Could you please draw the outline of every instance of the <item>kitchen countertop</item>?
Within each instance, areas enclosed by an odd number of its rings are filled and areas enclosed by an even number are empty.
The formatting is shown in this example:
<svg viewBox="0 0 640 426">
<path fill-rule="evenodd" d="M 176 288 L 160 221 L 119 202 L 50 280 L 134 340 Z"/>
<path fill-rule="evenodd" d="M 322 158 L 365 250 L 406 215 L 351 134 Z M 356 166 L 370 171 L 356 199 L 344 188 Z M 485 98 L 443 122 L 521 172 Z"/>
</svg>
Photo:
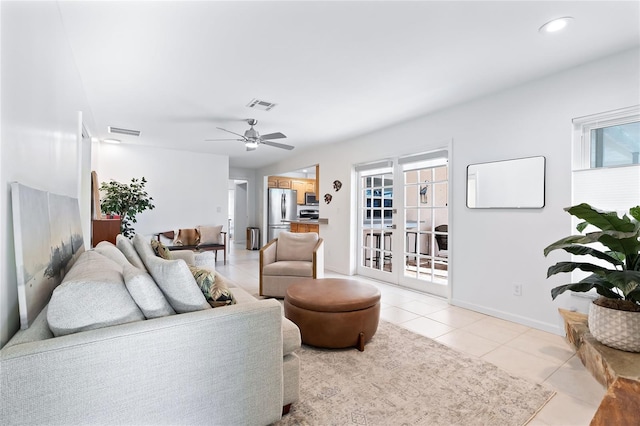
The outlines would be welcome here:
<svg viewBox="0 0 640 426">
<path fill-rule="evenodd" d="M 313 224 L 319 224 L 319 219 L 311 219 L 303 218 L 299 218 L 293 220 L 287 221 L 284 222 L 294 223 Z"/>
</svg>

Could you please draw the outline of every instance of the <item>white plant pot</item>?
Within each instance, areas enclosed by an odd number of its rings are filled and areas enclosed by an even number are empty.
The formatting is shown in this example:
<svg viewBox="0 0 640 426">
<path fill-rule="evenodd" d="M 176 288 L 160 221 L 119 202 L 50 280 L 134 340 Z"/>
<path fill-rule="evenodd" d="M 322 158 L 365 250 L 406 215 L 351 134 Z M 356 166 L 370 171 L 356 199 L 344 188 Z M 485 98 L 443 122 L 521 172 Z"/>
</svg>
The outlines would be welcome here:
<svg viewBox="0 0 640 426">
<path fill-rule="evenodd" d="M 631 312 L 612 309 L 591 303 L 588 318 L 588 326 L 590 331 L 594 338 L 604 345 L 617 349 L 630 352 L 640 352 L 640 312 Z"/>
</svg>

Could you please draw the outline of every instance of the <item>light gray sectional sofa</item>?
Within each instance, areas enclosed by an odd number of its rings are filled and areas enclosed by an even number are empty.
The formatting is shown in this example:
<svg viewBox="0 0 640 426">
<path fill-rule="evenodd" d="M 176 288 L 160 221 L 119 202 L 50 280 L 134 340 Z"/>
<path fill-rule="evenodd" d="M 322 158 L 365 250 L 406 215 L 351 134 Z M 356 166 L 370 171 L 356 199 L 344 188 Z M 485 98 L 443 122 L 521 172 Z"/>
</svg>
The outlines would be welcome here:
<svg viewBox="0 0 640 426">
<path fill-rule="evenodd" d="M 134 246 L 118 239 L 118 249 L 103 244 L 82 254 L 54 292 L 48 305 L 28 329 L 19 331 L 0 351 L 0 425 L 37 424 L 190 424 L 252 425 L 269 424 L 281 418 L 283 407 L 298 401 L 299 359 L 294 351 L 301 345 L 299 328 L 282 316 L 282 307 L 277 300 L 258 300 L 217 273 L 216 280 L 225 280 L 238 303 L 230 306 L 211 308 L 202 295 L 195 292 L 180 300 L 185 282 L 180 281 L 187 263 L 216 268 L 210 252 L 196 255 L 190 252 L 177 253 L 183 260 L 166 261 L 159 258 L 149 258 L 149 240 L 136 236 Z"/>
</svg>

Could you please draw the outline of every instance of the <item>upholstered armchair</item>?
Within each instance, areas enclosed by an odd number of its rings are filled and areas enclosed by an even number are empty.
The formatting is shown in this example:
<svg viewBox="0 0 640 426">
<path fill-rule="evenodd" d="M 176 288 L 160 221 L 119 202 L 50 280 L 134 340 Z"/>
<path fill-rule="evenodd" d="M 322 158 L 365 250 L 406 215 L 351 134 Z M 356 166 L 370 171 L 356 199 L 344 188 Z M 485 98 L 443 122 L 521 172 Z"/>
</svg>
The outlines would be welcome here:
<svg viewBox="0 0 640 426">
<path fill-rule="evenodd" d="M 301 278 L 324 278 L 324 241 L 315 233 L 301 233 L 281 232 L 276 239 L 272 240 L 260 250 L 260 295 L 274 297 L 283 298 L 289 285 L 293 284 Z"/>
</svg>

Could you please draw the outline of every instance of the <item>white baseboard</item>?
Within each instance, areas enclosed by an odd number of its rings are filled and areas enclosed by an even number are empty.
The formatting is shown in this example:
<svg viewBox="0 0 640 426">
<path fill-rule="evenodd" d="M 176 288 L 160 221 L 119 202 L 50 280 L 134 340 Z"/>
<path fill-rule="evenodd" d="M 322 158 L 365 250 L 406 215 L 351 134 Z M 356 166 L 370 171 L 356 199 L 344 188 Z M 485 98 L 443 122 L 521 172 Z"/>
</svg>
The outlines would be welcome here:
<svg viewBox="0 0 640 426">
<path fill-rule="evenodd" d="M 563 336 L 565 335 L 565 331 L 559 322 L 555 324 L 543 322 L 526 317 L 498 310 L 493 309 L 459 300 L 451 298 L 450 304 L 467 309 L 523 325 L 540 330 Z"/>
</svg>

